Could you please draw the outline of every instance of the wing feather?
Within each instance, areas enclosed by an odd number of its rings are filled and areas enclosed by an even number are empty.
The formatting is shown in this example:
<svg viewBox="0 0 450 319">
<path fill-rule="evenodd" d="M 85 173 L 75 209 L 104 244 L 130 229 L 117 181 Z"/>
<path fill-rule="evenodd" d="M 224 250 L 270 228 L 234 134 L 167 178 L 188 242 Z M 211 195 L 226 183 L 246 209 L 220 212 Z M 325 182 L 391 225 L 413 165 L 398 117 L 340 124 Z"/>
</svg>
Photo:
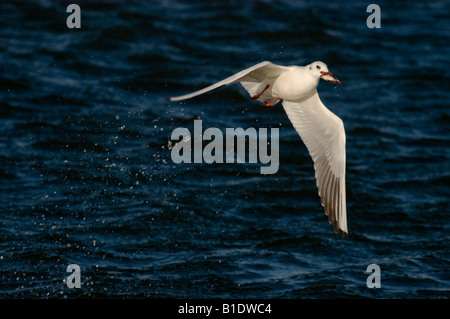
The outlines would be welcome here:
<svg viewBox="0 0 450 319">
<path fill-rule="evenodd" d="M 291 122 L 305 144 L 314 162 L 315 176 L 321 203 L 324 208 L 325 212 L 328 216 L 329 222 L 333 224 L 334 231 L 344 236 L 348 234 L 347 225 L 345 179 L 345 164 L 346 160 L 345 147 L 345 132 L 342 120 L 326 108 L 321 101 L 316 90 L 312 95 L 300 101 L 283 101 L 283 106 Z"/>
<path fill-rule="evenodd" d="M 225 79 L 200 90 L 181 96 L 168 98 L 169 101 L 178 101 L 192 98 L 208 92 L 225 85 L 228 85 L 240 82 L 249 93 L 251 95 L 255 95 L 261 91 L 269 80 L 277 77 L 281 74 L 290 69 L 287 67 L 276 65 L 268 61 L 264 61 L 239 72 Z"/>
</svg>

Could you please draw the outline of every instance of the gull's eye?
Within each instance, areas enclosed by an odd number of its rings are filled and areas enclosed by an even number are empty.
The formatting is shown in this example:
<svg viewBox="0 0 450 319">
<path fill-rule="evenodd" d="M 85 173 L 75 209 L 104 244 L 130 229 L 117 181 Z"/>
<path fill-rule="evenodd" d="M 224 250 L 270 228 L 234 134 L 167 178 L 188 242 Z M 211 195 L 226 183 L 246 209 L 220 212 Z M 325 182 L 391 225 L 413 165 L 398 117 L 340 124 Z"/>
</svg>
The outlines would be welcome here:
<svg viewBox="0 0 450 319">
<path fill-rule="evenodd" d="M 322 68 L 318 65 L 316 65 L 316 68 L 319 70 Z"/>
</svg>

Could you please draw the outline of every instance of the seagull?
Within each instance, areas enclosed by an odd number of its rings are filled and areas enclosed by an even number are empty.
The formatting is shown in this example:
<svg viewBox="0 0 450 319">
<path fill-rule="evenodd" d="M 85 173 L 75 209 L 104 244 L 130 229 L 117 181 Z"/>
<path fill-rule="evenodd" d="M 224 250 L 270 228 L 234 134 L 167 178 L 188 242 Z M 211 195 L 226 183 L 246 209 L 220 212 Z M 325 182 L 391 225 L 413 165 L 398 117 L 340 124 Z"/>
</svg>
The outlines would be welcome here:
<svg viewBox="0 0 450 319">
<path fill-rule="evenodd" d="M 237 73 L 223 80 L 195 92 L 181 96 L 168 98 L 169 101 L 179 101 L 192 98 L 223 86 L 239 82 L 249 94 L 252 100 L 260 100 L 265 107 L 274 105 L 281 101 L 284 109 L 293 126 L 306 146 L 314 163 L 315 177 L 321 202 L 328 219 L 329 223 L 333 225 L 334 232 L 344 237 L 348 235 L 346 209 L 346 189 L 345 185 L 346 157 L 345 145 L 346 137 L 343 123 L 341 119 L 324 106 L 319 97 L 317 89 L 320 79 L 343 86 L 338 78 L 329 71 L 325 63 L 317 61 L 305 66 L 283 66 L 274 64 L 269 61 L 264 61 Z"/>
</svg>

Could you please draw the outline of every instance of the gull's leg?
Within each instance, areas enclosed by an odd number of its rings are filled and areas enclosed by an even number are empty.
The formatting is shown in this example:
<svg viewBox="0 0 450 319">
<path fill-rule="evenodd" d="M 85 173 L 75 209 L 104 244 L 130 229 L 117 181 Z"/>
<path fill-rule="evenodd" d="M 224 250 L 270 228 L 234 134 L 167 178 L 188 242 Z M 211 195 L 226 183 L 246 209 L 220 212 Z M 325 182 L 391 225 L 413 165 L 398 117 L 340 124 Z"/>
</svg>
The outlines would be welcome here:
<svg viewBox="0 0 450 319">
<path fill-rule="evenodd" d="M 255 100 L 260 98 L 260 97 L 270 86 L 268 83 L 263 90 L 262 91 L 262 92 L 251 97 L 251 100 Z"/>
<path fill-rule="evenodd" d="M 266 101 L 265 101 L 260 105 L 268 107 L 269 106 L 281 100 L 283 98 L 278 98 L 270 102 Z"/>
</svg>

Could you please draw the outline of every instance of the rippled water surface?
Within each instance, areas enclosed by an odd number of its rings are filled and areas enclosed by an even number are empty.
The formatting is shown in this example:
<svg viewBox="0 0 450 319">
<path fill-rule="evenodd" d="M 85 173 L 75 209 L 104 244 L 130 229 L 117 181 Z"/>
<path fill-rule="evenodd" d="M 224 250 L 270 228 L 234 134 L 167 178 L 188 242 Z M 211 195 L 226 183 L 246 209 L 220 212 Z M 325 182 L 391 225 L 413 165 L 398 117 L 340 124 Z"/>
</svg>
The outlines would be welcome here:
<svg viewBox="0 0 450 319">
<path fill-rule="evenodd" d="M 1 1 L 0 8 L 0 297 L 9 298 L 116 297 L 221 298 L 449 298 L 449 289 L 450 97 L 449 55 L 450 29 L 449 1 L 377 2 L 381 9 L 381 29 L 369 29 L 366 24 L 368 2 L 356 1 L 343 5 L 328 1 L 80 1 L 82 29 L 67 29 L 66 1 Z M 324 82 L 318 88 L 323 102 L 344 121 L 347 135 L 347 193 L 349 238 L 335 236 L 319 202 L 310 156 L 279 104 L 270 108 L 260 107 L 239 85 L 227 86 L 213 93 L 181 103 L 164 101 L 164 97 L 184 94 L 210 84 L 263 60 L 285 65 L 324 61 L 344 84 L 343 89 Z M 192 130 L 195 119 L 202 119 L 203 128 L 279 128 L 280 166 L 276 175 L 260 175 L 260 164 L 175 164 L 171 158 L 171 132 L 179 126 Z M 67 265 L 80 265 L 82 287 L 70 290 L 65 283 Z M 381 267 L 381 289 L 368 289 L 366 266 L 374 263 Z"/>
</svg>

